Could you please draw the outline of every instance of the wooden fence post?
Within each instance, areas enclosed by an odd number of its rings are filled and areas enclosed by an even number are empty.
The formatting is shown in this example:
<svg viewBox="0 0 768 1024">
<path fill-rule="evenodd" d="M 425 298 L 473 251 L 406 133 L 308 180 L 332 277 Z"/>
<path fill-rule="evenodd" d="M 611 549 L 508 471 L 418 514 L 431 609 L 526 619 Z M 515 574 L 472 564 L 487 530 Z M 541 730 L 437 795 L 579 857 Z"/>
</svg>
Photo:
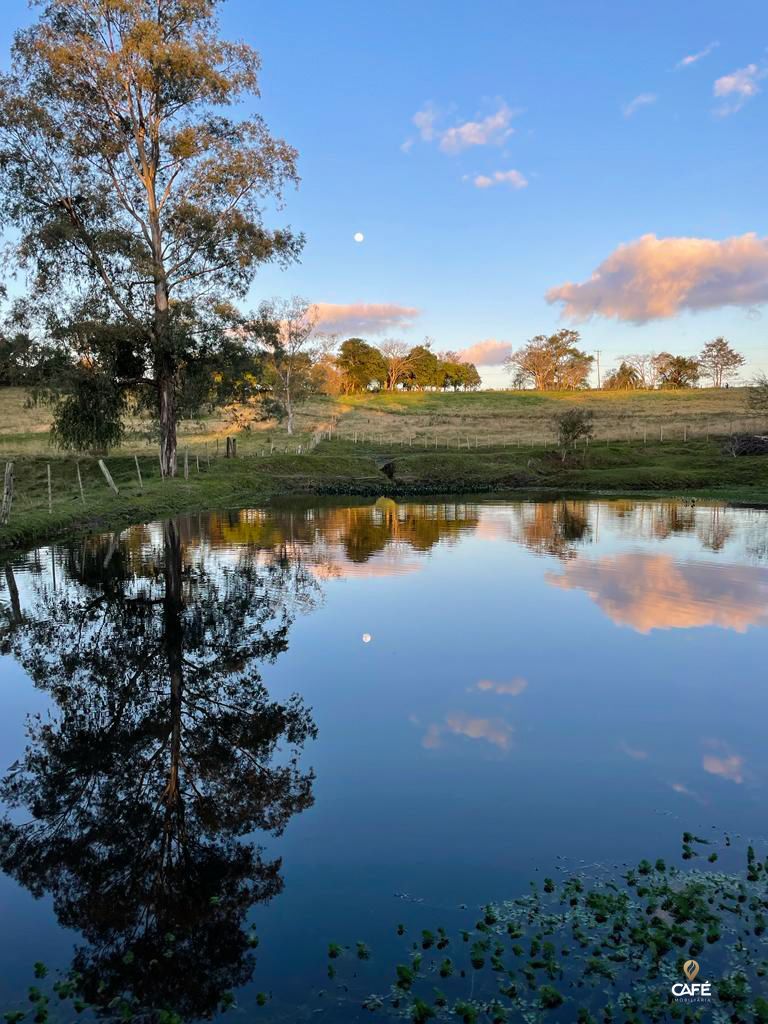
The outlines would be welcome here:
<svg viewBox="0 0 768 1024">
<path fill-rule="evenodd" d="M 98 464 L 105 478 L 107 483 L 117 496 L 119 491 L 106 465 L 102 459 L 98 459 Z"/>
<path fill-rule="evenodd" d="M 0 509 L 0 525 L 7 525 L 9 521 L 14 495 L 14 464 L 8 461 L 5 468 L 3 497 Z"/>
<path fill-rule="evenodd" d="M 84 493 L 81 475 L 80 469 L 79 462 L 76 462 L 76 468 L 78 481 L 81 500 L 81 504 L 85 505 Z"/>
<path fill-rule="evenodd" d="M 140 490 L 143 490 L 143 483 L 142 476 L 137 455 L 134 456 L 139 485 Z"/>
</svg>

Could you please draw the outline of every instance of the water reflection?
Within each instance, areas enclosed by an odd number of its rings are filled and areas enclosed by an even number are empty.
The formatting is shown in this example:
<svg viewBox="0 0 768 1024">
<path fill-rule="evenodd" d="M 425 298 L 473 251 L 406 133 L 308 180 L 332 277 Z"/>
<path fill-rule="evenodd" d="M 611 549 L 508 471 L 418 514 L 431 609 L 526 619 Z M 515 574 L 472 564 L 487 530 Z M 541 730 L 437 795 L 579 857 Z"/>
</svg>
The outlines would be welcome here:
<svg viewBox="0 0 768 1024">
<path fill-rule="evenodd" d="M 546 576 L 550 583 L 565 590 L 584 590 L 616 624 L 628 626 L 640 633 L 647 633 L 654 629 L 674 629 L 713 626 L 744 632 L 750 626 L 768 624 L 768 569 L 748 565 L 719 565 L 708 562 L 676 561 L 669 555 L 634 552 L 594 560 L 581 558 L 566 565 L 560 575 L 551 573 Z"/>
<path fill-rule="evenodd" d="M 26 753 L 6 774 L 0 794 L 9 811 L 0 829 L 0 860 L 5 871 L 34 894 L 51 896 L 58 921 L 82 936 L 74 963 L 89 995 L 131 992 L 146 1006 L 172 1006 L 185 1020 L 213 1014 L 225 991 L 243 986 L 256 972 L 247 914 L 281 892 L 283 868 L 277 856 L 303 827 L 320 864 L 363 864 L 403 828 L 427 867 L 435 847 L 468 859 L 475 825 L 488 836 L 488 850 L 510 845 L 507 822 L 532 821 L 543 834 L 577 801 L 586 821 L 599 790 L 619 823 L 625 797 L 608 785 L 615 774 L 641 792 L 640 775 L 705 807 L 715 786 L 735 800 L 756 785 L 761 760 L 739 732 L 748 716 L 733 711 L 715 684 L 701 705 L 684 692 L 666 704 L 675 681 L 705 670 L 671 635 L 649 639 L 650 632 L 716 626 L 739 633 L 768 623 L 768 568 L 760 564 L 766 528 L 761 513 L 673 501 L 405 502 L 383 500 L 347 504 L 310 502 L 188 517 L 37 551 L 4 566 L 0 575 L 0 646 L 52 700 L 52 717 L 30 721 Z M 316 726 L 300 696 L 277 700 L 265 686 L 299 613 L 312 611 L 326 599 L 332 610 L 303 634 L 298 673 L 287 680 L 323 713 L 325 807 L 303 750 Z M 294 824 L 269 856 L 258 846 L 311 804 L 317 787 L 318 809 Z M 712 672 L 725 639 L 709 637 Z M 604 612 L 589 619 L 569 614 L 580 604 Z M 409 579 L 378 581 L 419 571 L 418 588 Z M 405 741 L 398 727 L 410 714 L 412 726 Z M 540 822 L 536 807 L 560 808 Z M 349 900 L 366 906 L 367 892 L 357 891 Z M 665 677 L 650 700 L 654 672 Z M 741 651 L 749 638 L 728 637 Z M 461 824 L 469 806 L 474 828 Z"/>
<path fill-rule="evenodd" d="M 280 860 L 264 860 L 258 846 L 241 838 L 256 830 L 280 835 L 291 817 L 312 804 L 313 773 L 300 767 L 299 753 L 316 728 L 299 695 L 281 703 L 271 699 L 258 670 L 286 649 L 294 597 L 306 602 L 314 587 L 300 563 L 276 559 L 266 568 L 241 555 L 235 568 L 212 572 L 186 557 L 177 523 L 169 522 L 156 546 L 140 531 L 129 531 L 125 543 L 96 541 L 64 552 L 65 575 L 39 582 L 33 606 L 23 615 L 13 572 L 9 568 L 10 628 L 3 641 L 37 686 L 49 692 L 57 704 L 52 719 L 30 721 L 26 753 L 3 779 L 0 794 L 10 810 L 26 808 L 33 820 L 20 825 L 7 815 L 0 828 L 0 860 L 4 869 L 37 896 L 50 893 L 60 925 L 78 930 L 84 939 L 71 966 L 82 976 L 84 996 L 104 1002 L 128 992 L 142 1007 L 171 1007 L 186 1020 L 213 1013 L 226 991 L 247 981 L 255 968 L 245 916 L 255 903 L 269 900 L 281 890 Z"/>
</svg>

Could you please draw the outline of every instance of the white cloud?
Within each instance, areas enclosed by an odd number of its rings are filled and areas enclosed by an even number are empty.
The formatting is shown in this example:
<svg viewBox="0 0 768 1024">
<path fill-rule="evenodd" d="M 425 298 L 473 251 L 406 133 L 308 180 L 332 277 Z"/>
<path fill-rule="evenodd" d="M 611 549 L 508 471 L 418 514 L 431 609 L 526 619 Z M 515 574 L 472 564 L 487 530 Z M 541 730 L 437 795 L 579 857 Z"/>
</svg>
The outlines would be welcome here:
<svg viewBox="0 0 768 1024">
<path fill-rule="evenodd" d="M 709 55 L 719 46 L 719 42 L 713 41 L 700 51 L 685 56 L 676 64 L 676 69 L 682 69 L 690 66 L 705 58 Z"/>
<path fill-rule="evenodd" d="M 412 325 L 413 320 L 419 316 L 420 312 L 417 308 L 391 303 L 361 303 L 339 304 L 320 302 L 315 305 L 317 316 L 317 330 L 330 333 L 365 334 L 381 334 L 393 328 L 406 328 Z"/>
<path fill-rule="evenodd" d="M 754 232 L 720 241 L 693 237 L 658 238 L 653 233 L 619 246 L 581 283 L 567 282 L 548 291 L 545 298 L 551 303 L 562 302 L 564 315 L 574 321 L 584 321 L 595 315 L 627 322 L 641 323 L 674 316 L 682 311 L 697 311 L 728 306 L 750 308 L 768 303 L 768 238 L 760 238 Z"/>
<path fill-rule="evenodd" d="M 473 184 L 478 188 L 489 188 L 499 184 L 507 184 L 515 189 L 522 189 L 528 186 L 528 181 L 520 171 L 512 169 L 507 171 L 496 171 L 490 175 L 478 175 L 474 177 Z"/>
<path fill-rule="evenodd" d="M 412 121 L 419 131 L 421 139 L 428 142 L 433 140 L 435 136 L 435 124 L 439 116 L 437 109 L 430 101 L 419 111 L 413 116 Z"/>
<path fill-rule="evenodd" d="M 496 112 L 478 121 L 467 121 L 442 132 L 439 145 L 443 152 L 454 154 L 474 146 L 499 145 L 515 132 L 510 123 L 515 113 L 503 101 Z"/>
<path fill-rule="evenodd" d="M 714 84 L 713 91 L 716 98 L 725 101 L 716 108 L 716 112 L 721 115 L 726 115 L 740 110 L 747 101 L 757 95 L 761 90 L 758 82 L 768 75 L 768 69 L 762 68 L 755 64 L 750 64 L 745 67 L 717 79 Z"/>
<path fill-rule="evenodd" d="M 475 146 L 500 145 L 515 132 L 510 123 L 517 112 L 513 110 L 503 101 L 499 101 L 498 107 L 494 112 L 479 120 L 463 121 L 448 127 L 441 127 L 440 122 L 446 118 L 430 100 L 413 116 L 412 121 L 418 131 L 421 140 L 428 143 L 437 142 L 441 152 L 456 154 Z M 401 147 L 406 151 L 412 146 L 414 139 L 407 139 Z"/>
<path fill-rule="evenodd" d="M 641 93 L 623 107 L 623 115 L 626 119 L 632 116 L 643 107 L 654 104 L 659 97 L 655 94 L 651 93 Z"/>
<path fill-rule="evenodd" d="M 518 696 L 527 688 L 528 684 L 527 680 L 522 677 L 515 677 L 511 681 L 505 682 L 498 682 L 491 680 L 482 680 L 478 681 L 475 688 L 481 692 L 488 693 L 488 692 L 500 695 Z"/>
</svg>

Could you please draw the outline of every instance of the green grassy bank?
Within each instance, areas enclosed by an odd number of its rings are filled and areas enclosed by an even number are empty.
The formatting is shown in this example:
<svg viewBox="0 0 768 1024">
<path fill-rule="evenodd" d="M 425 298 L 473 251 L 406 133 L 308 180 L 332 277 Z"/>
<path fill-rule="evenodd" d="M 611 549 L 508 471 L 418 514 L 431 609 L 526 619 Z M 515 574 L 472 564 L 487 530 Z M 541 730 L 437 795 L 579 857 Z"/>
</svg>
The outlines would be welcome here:
<svg viewBox="0 0 768 1024">
<path fill-rule="evenodd" d="M 111 492 L 95 460 L 22 456 L 15 459 L 16 494 L 9 524 L 0 529 L 0 549 L 19 548 L 49 537 L 161 517 L 175 512 L 240 507 L 285 495 L 351 495 L 404 497 L 423 494 L 580 492 L 666 494 L 704 497 L 742 504 L 768 504 L 768 457 L 732 457 L 721 453 L 722 441 L 654 442 L 596 442 L 562 462 L 558 450 L 540 445 L 445 448 L 412 444 L 366 445 L 336 439 L 320 443 L 310 454 L 245 455 L 234 459 L 212 458 L 192 452 L 188 475 L 161 481 L 156 457 L 139 457 L 143 483 L 140 487 L 133 456 L 119 455 L 106 460 L 120 494 Z M 51 469 L 51 495 L 49 507 L 48 465 Z M 82 497 L 77 476 L 78 463 L 83 485 Z"/>
</svg>

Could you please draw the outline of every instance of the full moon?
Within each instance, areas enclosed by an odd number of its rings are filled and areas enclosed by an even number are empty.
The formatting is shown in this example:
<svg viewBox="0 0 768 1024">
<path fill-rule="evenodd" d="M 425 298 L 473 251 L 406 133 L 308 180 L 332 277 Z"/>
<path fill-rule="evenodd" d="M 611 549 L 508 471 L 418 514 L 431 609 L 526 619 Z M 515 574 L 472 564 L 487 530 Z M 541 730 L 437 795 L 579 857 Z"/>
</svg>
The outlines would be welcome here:
<svg viewBox="0 0 768 1024">
<path fill-rule="evenodd" d="M 362 636 L 362 641 L 366 644 L 370 642 L 372 638 L 371 634 L 365 632 Z"/>
<path fill-rule="evenodd" d="M 364 241 L 364 234 L 361 232 L 356 232 L 353 237 L 355 242 L 356 242 L 360 243 Z"/>
</svg>

